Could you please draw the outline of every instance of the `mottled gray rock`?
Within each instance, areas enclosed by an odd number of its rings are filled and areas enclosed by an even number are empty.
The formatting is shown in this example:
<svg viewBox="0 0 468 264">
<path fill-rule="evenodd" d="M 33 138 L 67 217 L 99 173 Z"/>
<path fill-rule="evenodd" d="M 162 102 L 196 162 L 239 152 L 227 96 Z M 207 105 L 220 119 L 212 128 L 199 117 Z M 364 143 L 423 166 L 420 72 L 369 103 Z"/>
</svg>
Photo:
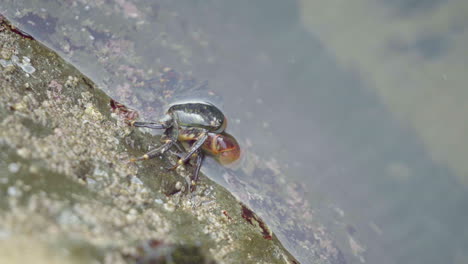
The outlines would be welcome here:
<svg viewBox="0 0 468 264">
<path fill-rule="evenodd" d="M 119 115 L 112 113 L 110 98 L 77 70 L 53 52 L 34 40 L 15 30 L 1 17 L 0 32 L 0 200 L 0 256 L 9 263 L 102 263 L 126 263 L 138 260 L 144 263 L 156 259 L 162 262 L 194 263 L 295 263 L 294 259 L 282 246 L 274 235 L 261 233 L 259 221 L 225 189 L 204 177 L 193 195 L 177 190 L 187 173 L 183 171 L 168 172 L 164 169 L 170 162 L 168 157 L 138 164 L 128 164 L 129 158 L 140 155 L 151 146 L 159 144 L 158 138 L 128 127 Z"/>
</svg>

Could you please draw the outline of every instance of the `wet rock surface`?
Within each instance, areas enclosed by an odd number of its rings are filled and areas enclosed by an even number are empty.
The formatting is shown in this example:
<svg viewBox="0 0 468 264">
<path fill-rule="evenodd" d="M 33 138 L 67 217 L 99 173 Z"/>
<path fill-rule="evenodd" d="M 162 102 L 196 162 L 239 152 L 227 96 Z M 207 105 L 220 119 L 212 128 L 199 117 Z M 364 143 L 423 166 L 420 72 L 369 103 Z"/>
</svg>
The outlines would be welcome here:
<svg viewBox="0 0 468 264">
<path fill-rule="evenodd" d="M 44 43 L 90 78 L 100 89 L 118 102 L 137 110 L 140 120 L 153 120 L 162 115 L 168 104 L 184 100 L 202 99 L 213 103 L 221 108 L 229 120 L 228 132 L 238 140 L 244 156 L 240 166 L 234 170 L 228 170 L 208 158 L 202 166 L 202 172 L 211 180 L 221 185 L 255 214 L 239 209 L 238 214 L 265 239 L 276 237 L 288 251 L 302 263 L 344 263 L 343 253 L 347 259 L 357 256 L 350 247 L 343 217 L 330 217 L 325 213 L 338 206 L 327 199 L 319 186 L 299 178 L 314 178 L 322 173 L 307 165 L 305 174 L 294 169 L 302 163 L 295 158 L 300 155 L 290 139 L 292 124 L 285 124 L 285 120 L 297 120 L 275 111 L 278 104 L 291 109 L 295 106 L 276 99 L 288 96 L 290 81 L 284 78 L 295 60 L 288 52 L 278 52 L 276 45 L 283 42 L 274 41 L 272 36 L 279 36 L 277 29 L 287 28 L 294 6 L 282 1 L 268 2 L 254 6 L 248 1 L 235 2 L 213 2 L 208 5 L 190 1 L 175 2 L 169 1 L 128 0 L 111 2 L 78 0 L 59 2 L 39 0 L 27 1 L 5 0 L 0 11 L 19 28 L 10 28 L 24 39 L 34 38 Z M 185 180 L 183 176 L 171 181 L 166 178 L 143 177 L 160 169 L 161 165 L 139 167 L 139 179 L 152 188 L 168 195 L 178 193 Z M 159 144 L 158 139 L 147 134 L 141 137 L 125 137 L 130 158 L 140 155 L 150 147 Z M 328 146 L 322 134 L 307 135 L 307 144 L 318 150 Z M 122 111 L 111 104 L 114 113 L 123 119 L 136 118 L 134 113 Z M 266 29 L 256 21 L 262 17 L 264 22 L 271 25 L 269 34 L 264 35 Z M 61 89 L 59 83 L 50 83 L 56 89 Z M 28 63 L 17 56 L 22 65 Z M 240 2 L 241 9 L 233 9 Z M 165 186 L 164 190 L 157 190 L 160 185 Z M 233 213 L 228 210 L 224 210 L 228 216 Z M 280 129 L 287 134 L 278 134 Z M 133 152 L 133 146 L 140 151 Z"/>
<path fill-rule="evenodd" d="M 222 187 L 203 177 L 196 191 L 188 196 L 179 182 L 185 183 L 186 171 L 168 172 L 164 169 L 173 162 L 172 157 L 163 157 L 154 161 L 135 164 L 128 163 L 129 158 L 140 155 L 159 142 L 158 137 L 128 127 L 121 116 L 112 112 L 111 100 L 86 77 L 53 52 L 34 40 L 16 31 L 1 17 L 0 32 L 1 65 L 0 70 L 0 192 L 0 244 L 0 255 L 9 263 L 89 263 L 93 262 L 114 263 L 282 263 L 295 263 L 294 258 L 286 251 L 273 234 L 259 232 L 259 225 L 245 219 L 245 206 Z M 27 249 L 30 254 L 20 254 Z"/>
</svg>

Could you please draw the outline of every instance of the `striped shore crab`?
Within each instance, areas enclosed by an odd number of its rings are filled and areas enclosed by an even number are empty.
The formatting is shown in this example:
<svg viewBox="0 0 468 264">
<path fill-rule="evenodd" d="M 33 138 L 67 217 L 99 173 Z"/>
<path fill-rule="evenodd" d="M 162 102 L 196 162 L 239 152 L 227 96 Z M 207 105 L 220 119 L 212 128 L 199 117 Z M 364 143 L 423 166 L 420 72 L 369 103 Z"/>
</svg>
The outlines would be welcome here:
<svg viewBox="0 0 468 264">
<path fill-rule="evenodd" d="M 240 149 L 239 145 L 233 136 L 225 132 L 227 124 L 227 120 L 223 113 L 214 105 L 206 102 L 188 102 L 171 105 L 165 115 L 156 122 L 143 122 L 131 121 L 130 125 L 136 127 L 144 127 L 154 129 L 164 129 L 167 136 L 167 138 L 163 144 L 140 157 L 131 159 L 132 162 L 139 160 L 147 160 L 163 154 L 175 145 L 180 149 L 184 149 L 187 153 L 177 153 L 179 159 L 175 166 L 169 169 L 174 169 L 186 163 L 192 158 L 196 158 L 195 169 L 192 178 L 189 182 L 189 190 L 195 185 L 198 180 L 200 170 L 205 154 L 211 156 L 222 165 L 229 165 L 239 159 L 240 155 Z"/>
</svg>

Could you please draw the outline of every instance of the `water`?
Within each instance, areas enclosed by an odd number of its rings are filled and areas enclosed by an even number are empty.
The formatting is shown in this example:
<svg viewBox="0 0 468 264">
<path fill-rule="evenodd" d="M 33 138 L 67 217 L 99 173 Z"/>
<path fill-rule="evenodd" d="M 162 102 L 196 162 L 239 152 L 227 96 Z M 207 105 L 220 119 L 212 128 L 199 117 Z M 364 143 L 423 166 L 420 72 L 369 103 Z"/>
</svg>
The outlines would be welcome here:
<svg viewBox="0 0 468 264">
<path fill-rule="evenodd" d="M 465 163 L 468 130 L 465 83 L 467 26 L 466 5 L 463 1 L 409 1 L 336 1 L 324 3 L 317 1 L 289 2 L 264 0 L 253 5 L 246 1 L 190 1 L 175 3 L 164 1 L 150 4 L 145 1 L 118 1 L 109 4 L 80 1 L 63 3 L 48 1 L 7 1 L 0 7 L 0 11 L 21 24 L 23 29 L 59 52 L 88 75 L 113 97 L 140 110 L 146 118 L 162 113 L 164 101 L 144 81 L 154 77 L 161 67 L 172 67 L 186 76 L 193 76 L 199 83 L 208 80 L 210 93 L 196 93 L 196 97 L 206 97 L 221 105 L 229 120 L 229 132 L 236 136 L 248 155 L 241 168 L 235 171 L 225 170 L 209 161 L 203 171 L 230 190 L 256 210 L 272 228 L 286 247 L 304 264 L 310 259 L 310 251 L 302 249 L 299 242 L 307 241 L 314 244 L 310 231 L 318 232 L 323 226 L 350 263 L 466 263 L 468 242 L 466 205 L 468 201 L 466 186 L 468 168 Z M 183 91 L 169 96 L 168 100 L 191 97 L 194 93 Z M 23 13 L 24 8 L 38 10 L 34 15 Z M 282 224 L 293 219 L 292 227 Z M 296 205 L 286 204 L 298 198 Z M 296 208 L 304 209 L 303 216 Z"/>
</svg>

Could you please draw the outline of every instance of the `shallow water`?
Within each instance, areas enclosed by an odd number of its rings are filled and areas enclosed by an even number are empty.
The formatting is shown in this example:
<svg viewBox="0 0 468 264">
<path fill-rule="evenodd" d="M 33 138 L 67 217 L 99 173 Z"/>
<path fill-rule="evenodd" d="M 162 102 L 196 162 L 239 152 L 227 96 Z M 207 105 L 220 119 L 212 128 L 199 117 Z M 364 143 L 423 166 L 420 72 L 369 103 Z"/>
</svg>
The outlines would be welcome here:
<svg viewBox="0 0 468 264">
<path fill-rule="evenodd" d="M 183 89 L 167 96 L 168 101 L 195 97 L 208 99 L 221 106 L 229 119 L 229 130 L 242 144 L 246 157 L 238 170 L 226 170 L 209 161 L 202 171 L 230 190 L 262 216 L 282 242 L 301 262 L 308 263 L 310 251 L 301 248 L 301 240 L 312 242 L 314 235 L 298 233 L 321 229 L 323 223 L 349 263 L 462 263 L 467 260 L 468 235 L 464 227 L 468 217 L 464 210 L 468 201 L 466 186 L 467 168 L 463 161 L 468 147 L 465 102 L 468 96 L 464 87 L 467 54 L 460 47 L 466 40 L 468 21 L 459 13 L 467 7 L 463 2 L 430 1 L 431 5 L 408 4 L 397 2 L 361 0 L 350 6 L 344 0 L 326 4 L 316 1 L 290 3 L 262 1 L 255 6 L 246 1 L 205 2 L 191 1 L 176 4 L 166 1 L 150 4 L 145 1 L 117 1 L 113 3 L 77 1 L 63 3 L 48 1 L 7 1 L 0 8 L 0 12 L 20 24 L 23 29 L 59 52 L 94 80 L 112 97 L 139 110 L 145 119 L 164 112 L 164 103 L 154 82 L 143 82 L 154 77 L 161 67 L 172 67 L 185 76 L 193 76 L 198 84 L 207 79 L 209 92 Z M 287 208 L 291 208 L 292 227 L 285 228 Z M 288 204 L 295 196 L 301 206 Z M 304 216 L 298 213 L 297 208 L 304 208 Z"/>
</svg>

